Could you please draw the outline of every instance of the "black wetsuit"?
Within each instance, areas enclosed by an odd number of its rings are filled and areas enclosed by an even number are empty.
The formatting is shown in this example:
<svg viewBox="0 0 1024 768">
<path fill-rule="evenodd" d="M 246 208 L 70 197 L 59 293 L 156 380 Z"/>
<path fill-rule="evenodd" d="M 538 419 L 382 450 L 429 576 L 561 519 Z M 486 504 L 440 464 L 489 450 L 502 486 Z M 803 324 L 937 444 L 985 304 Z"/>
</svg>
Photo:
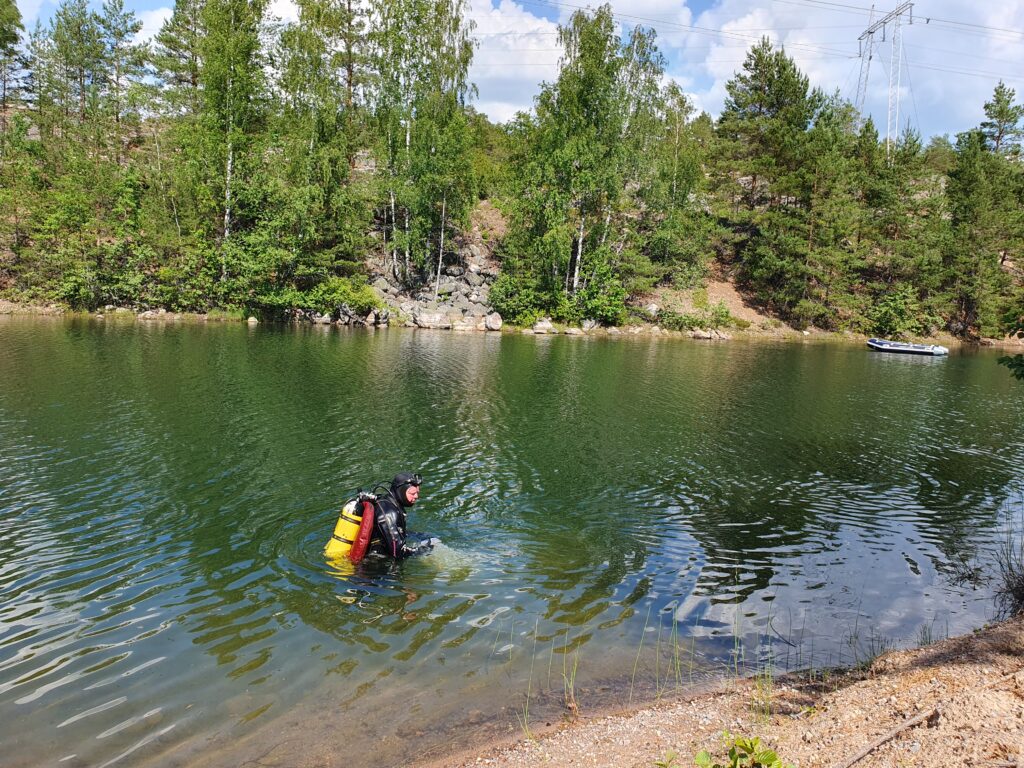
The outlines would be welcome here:
<svg viewBox="0 0 1024 768">
<path fill-rule="evenodd" d="M 389 494 L 379 498 L 375 505 L 374 530 L 370 545 L 370 551 L 382 553 L 397 560 L 414 553 L 406 547 L 407 532 L 406 527 L 406 513 L 396 501 Z"/>
<path fill-rule="evenodd" d="M 375 504 L 374 529 L 369 548 L 370 552 L 380 553 L 395 559 L 400 559 L 427 551 L 431 548 L 431 540 L 423 540 L 415 534 L 408 534 L 406 527 L 406 514 L 404 505 L 398 500 L 404 498 L 408 483 L 403 481 L 412 476 L 400 475 L 394 479 L 389 492 L 379 497 Z"/>
</svg>

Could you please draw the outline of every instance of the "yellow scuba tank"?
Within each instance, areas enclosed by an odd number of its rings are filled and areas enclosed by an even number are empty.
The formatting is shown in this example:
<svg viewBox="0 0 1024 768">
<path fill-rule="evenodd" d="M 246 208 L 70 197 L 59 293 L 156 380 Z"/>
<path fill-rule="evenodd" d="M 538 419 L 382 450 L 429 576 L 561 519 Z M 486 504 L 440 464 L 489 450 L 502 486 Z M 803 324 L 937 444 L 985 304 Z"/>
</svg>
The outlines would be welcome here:
<svg viewBox="0 0 1024 768">
<path fill-rule="evenodd" d="M 332 536 L 326 544 L 324 552 L 325 556 L 332 559 L 348 556 L 359 532 L 362 521 L 362 503 L 354 499 L 344 505 L 341 511 Z"/>
</svg>

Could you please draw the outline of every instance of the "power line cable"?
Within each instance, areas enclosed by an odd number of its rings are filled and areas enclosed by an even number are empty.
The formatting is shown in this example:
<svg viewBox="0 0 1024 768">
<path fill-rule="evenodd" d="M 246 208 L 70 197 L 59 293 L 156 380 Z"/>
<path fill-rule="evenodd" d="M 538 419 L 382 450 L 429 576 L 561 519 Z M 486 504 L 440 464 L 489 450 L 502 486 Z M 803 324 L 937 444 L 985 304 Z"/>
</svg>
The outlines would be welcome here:
<svg viewBox="0 0 1024 768">
<path fill-rule="evenodd" d="M 928 16 L 919 16 L 918 19 L 923 19 L 926 26 L 935 23 L 945 24 L 1016 35 L 1024 37 L 1024 30 L 999 27 Z M 793 4 L 800 3 L 815 6 L 825 6 L 853 11 L 869 13 L 872 8 L 835 2 L 828 0 L 773 0 L 773 2 L 781 2 Z"/>
<path fill-rule="evenodd" d="M 757 42 L 757 39 L 749 36 L 722 30 L 718 30 L 659 19 L 622 13 L 613 13 L 613 18 L 626 19 L 648 23 L 657 31 L 659 25 L 666 25 L 690 31 L 696 34 L 709 34 L 714 36 L 729 37 L 736 39 L 744 39 Z M 578 5 L 557 0 L 519 0 L 522 4 L 551 8 L 562 8 L 587 11 L 593 10 L 586 6 Z M 785 47 L 793 49 L 808 50 L 821 52 L 825 51 L 839 57 L 845 58 L 850 56 L 850 52 L 825 49 L 818 46 L 795 43 Z"/>
<path fill-rule="evenodd" d="M 911 70 L 908 57 L 904 49 L 903 58 L 906 64 L 907 71 L 908 87 L 911 94 L 915 117 L 917 132 L 921 133 L 921 123 L 916 102 L 916 98 L 913 87 L 911 75 Z"/>
</svg>

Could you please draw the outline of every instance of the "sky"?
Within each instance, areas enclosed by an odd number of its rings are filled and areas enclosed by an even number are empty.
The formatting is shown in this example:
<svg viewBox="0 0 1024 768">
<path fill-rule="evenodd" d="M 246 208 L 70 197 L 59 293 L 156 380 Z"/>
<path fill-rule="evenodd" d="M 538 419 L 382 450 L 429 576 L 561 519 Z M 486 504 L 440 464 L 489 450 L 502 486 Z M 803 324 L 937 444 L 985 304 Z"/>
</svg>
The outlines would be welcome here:
<svg viewBox="0 0 1024 768">
<path fill-rule="evenodd" d="M 747 50 L 763 36 L 783 47 L 815 86 L 855 101 L 867 46 L 857 40 L 870 24 L 897 7 L 889 0 L 872 13 L 869 0 L 609 0 L 623 36 L 638 25 L 656 30 L 658 44 L 667 61 L 666 78 L 676 81 L 697 107 L 717 117 L 726 96 L 725 85 L 742 65 Z M 1024 0 L 979 3 L 975 0 L 920 0 L 901 19 L 902 54 L 898 69 L 898 127 L 912 127 L 926 137 L 957 133 L 977 126 L 984 118 L 983 107 L 1000 79 L 1019 93 L 1018 103 L 1024 102 Z M 468 0 L 477 46 L 469 77 L 479 90 L 473 105 L 496 123 L 510 119 L 519 110 L 529 111 L 542 83 L 556 80 L 558 68 L 557 28 L 577 9 L 587 7 L 584 0 Z M 889 115 L 890 77 L 893 70 L 893 24 L 874 34 L 874 51 L 867 69 L 865 104 L 884 139 Z M 171 13 L 171 0 L 124 0 L 143 22 L 142 38 L 152 37 Z M 58 3 L 54 0 L 17 0 L 27 30 L 33 27 L 37 18 L 48 21 Z M 270 13 L 285 21 L 297 18 L 293 0 L 270 0 Z"/>
</svg>

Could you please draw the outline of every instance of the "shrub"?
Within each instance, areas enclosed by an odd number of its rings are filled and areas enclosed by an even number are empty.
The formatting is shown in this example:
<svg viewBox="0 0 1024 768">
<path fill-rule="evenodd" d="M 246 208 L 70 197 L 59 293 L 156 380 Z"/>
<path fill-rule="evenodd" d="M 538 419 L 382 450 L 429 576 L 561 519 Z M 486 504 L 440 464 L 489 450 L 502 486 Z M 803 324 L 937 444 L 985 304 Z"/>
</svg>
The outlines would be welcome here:
<svg viewBox="0 0 1024 768">
<path fill-rule="evenodd" d="M 743 328 L 749 327 L 750 323 L 733 317 L 724 302 L 720 301 L 708 309 L 695 313 L 678 313 L 668 310 L 660 310 L 656 319 L 660 325 L 671 330 L 682 331 L 686 330 L 720 328 L 732 326 Z"/>
<path fill-rule="evenodd" d="M 626 317 L 626 304 L 627 292 L 620 281 L 606 262 L 601 262 L 594 270 L 591 278 L 583 289 L 575 296 L 573 317 L 567 317 L 568 320 L 577 321 L 583 318 L 591 318 L 605 325 L 620 325 Z"/>
<path fill-rule="evenodd" d="M 915 290 L 912 286 L 903 285 L 892 290 L 880 300 L 869 315 L 872 332 L 887 337 L 898 337 L 908 334 L 916 334 L 921 332 L 921 324 L 919 319 L 920 309 Z"/>
<path fill-rule="evenodd" d="M 529 325 L 541 316 L 541 305 L 540 296 L 535 284 L 531 280 L 503 272 L 493 284 L 489 296 L 492 307 L 501 314 L 504 320 L 514 325 Z"/>
<path fill-rule="evenodd" d="M 314 311 L 323 314 L 331 314 L 344 305 L 358 315 L 363 315 L 380 306 L 380 302 L 370 287 L 360 278 L 330 277 L 307 291 L 288 286 L 259 293 L 252 304 L 253 309 L 275 312 L 293 308 Z"/>
<path fill-rule="evenodd" d="M 372 290 L 364 281 L 354 278 L 331 277 L 317 285 L 306 293 L 306 308 L 323 313 L 329 313 L 344 305 L 353 310 L 356 314 L 363 315 L 380 306 L 380 302 Z"/>
</svg>

